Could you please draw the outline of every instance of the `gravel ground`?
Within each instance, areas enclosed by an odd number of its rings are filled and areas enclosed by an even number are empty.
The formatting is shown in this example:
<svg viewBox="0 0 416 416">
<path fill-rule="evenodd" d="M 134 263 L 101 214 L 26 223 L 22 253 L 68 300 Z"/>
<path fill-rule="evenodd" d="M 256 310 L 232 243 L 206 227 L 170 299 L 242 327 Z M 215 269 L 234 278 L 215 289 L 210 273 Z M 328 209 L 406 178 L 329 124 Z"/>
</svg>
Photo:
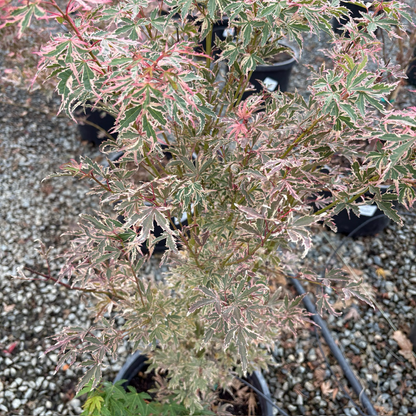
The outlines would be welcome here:
<svg viewBox="0 0 416 416">
<path fill-rule="evenodd" d="M 91 319 L 79 294 L 44 282 L 28 282 L 10 278 L 16 267 L 24 264 L 41 269 L 45 267 L 36 251 L 38 239 L 55 247 L 52 254 L 55 258 L 65 250 L 66 239 L 60 234 L 74 228 L 81 212 L 92 212 L 99 206 L 96 198 L 88 196 L 89 184 L 65 178 L 42 182 L 44 177 L 57 170 L 62 163 L 82 155 L 99 158 L 98 151 L 80 142 L 75 124 L 63 117 L 56 117 L 57 101 L 47 102 L 39 95 L 8 87 L 0 92 L 0 118 L 3 133 L 0 141 L 0 223 L 0 415 L 50 416 L 79 414 L 81 402 L 74 398 L 76 381 L 80 373 L 71 368 L 54 373 L 57 354 L 41 355 L 50 344 L 47 338 L 69 324 L 89 325 Z M 348 272 L 362 275 L 373 288 L 381 309 L 374 310 L 359 302 L 351 304 L 340 318 L 329 317 L 328 324 L 334 337 L 381 415 L 405 415 L 416 413 L 416 370 L 400 353 L 400 349 L 392 337 L 395 327 L 407 334 L 416 317 L 416 268 L 415 264 L 416 217 L 406 215 L 404 228 L 392 224 L 376 238 L 350 239 L 341 250 L 337 265 L 344 260 L 349 267 Z M 359 413 L 340 390 L 337 380 L 357 400 L 343 379 L 339 366 L 331 357 L 325 344 L 323 350 L 328 357 L 334 377 L 326 365 L 312 328 L 304 328 L 296 340 L 286 334 L 275 348 L 276 367 L 266 375 L 276 402 L 292 415 L 355 415 Z M 333 248 L 344 238 L 318 227 L 314 236 L 315 246 L 305 261 L 320 271 Z M 318 66 L 324 58 L 321 53 L 315 53 L 323 43 L 311 36 L 301 62 Z M 291 89 L 297 88 L 305 94 L 305 80 L 309 71 L 305 65 L 297 65 L 292 74 Z M 120 348 L 121 360 L 109 363 L 103 376 L 111 380 L 129 352 L 129 345 Z M 416 105 L 415 94 L 406 86 L 397 98 L 401 107 Z M 161 274 L 154 259 L 144 273 L 157 279 Z M 61 262 L 58 257 L 52 263 L 52 273 L 59 269 Z"/>
</svg>

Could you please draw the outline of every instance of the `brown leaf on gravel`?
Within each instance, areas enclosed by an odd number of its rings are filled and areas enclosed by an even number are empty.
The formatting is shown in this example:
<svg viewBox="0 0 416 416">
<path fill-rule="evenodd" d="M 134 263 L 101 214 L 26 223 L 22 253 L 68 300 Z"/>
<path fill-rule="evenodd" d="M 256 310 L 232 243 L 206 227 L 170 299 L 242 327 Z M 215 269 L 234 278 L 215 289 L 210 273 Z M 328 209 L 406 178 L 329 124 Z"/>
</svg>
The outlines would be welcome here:
<svg viewBox="0 0 416 416">
<path fill-rule="evenodd" d="M 345 309 L 349 307 L 353 304 L 353 299 L 351 298 L 345 301 L 341 299 L 338 300 L 332 305 L 333 307 L 336 311 L 340 311 Z"/>
<path fill-rule="evenodd" d="M 375 410 L 380 414 L 378 415 L 385 416 L 391 416 L 393 415 L 393 411 L 391 411 L 385 408 L 384 406 L 374 405 Z"/>
<path fill-rule="evenodd" d="M 381 277 L 385 279 L 386 277 L 390 277 L 392 274 L 390 270 L 386 270 L 380 267 L 376 269 L 376 274 L 380 277 Z"/>
<path fill-rule="evenodd" d="M 333 389 L 331 387 L 331 382 L 332 381 L 328 380 L 324 382 L 320 386 L 322 394 L 325 396 L 329 396 L 329 394 L 333 392 Z"/>
<path fill-rule="evenodd" d="M 12 304 L 8 305 L 4 303 L 3 304 L 4 313 L 5 312 L 7 313 L 13 311 L 14 307 L 15 309 L 15 304 Z"/>
<path fill-rule="evenodd" d="M 393 335 L 393 339 L 398 343 L 400 349 L 399 353 L 404 356 L 407 360 L 411 362 L 416 369 L 416 360 L 413 354 L 413 345 L 411 342 L 402 331 L 395 331 Z"/>
<path fill-rule="evenodd" d="M 356 275 L 360 277 L 363 275 L 363 271 L 362 270 L 350 267 L 345 266 L 341 269 L 345 272 L 353 277 Z"/>
<path fill-rule="evenodd" d="M 359 313 L 355 307 L 351 307 L 348 312 L 343 318 L 344 321 L 349 321 L 347 320 L 353 319 L 354 321 L 358 321 L 361 317 Z"/>
<path fill-rule="evenodd" d="M 325 378 L 326 368 L 326 366 L 324 365 L 320 367 L 319 367 L 314 370 L 314 385 L 317 386 L 322 385 L 323 382 Z"/>
</svg>

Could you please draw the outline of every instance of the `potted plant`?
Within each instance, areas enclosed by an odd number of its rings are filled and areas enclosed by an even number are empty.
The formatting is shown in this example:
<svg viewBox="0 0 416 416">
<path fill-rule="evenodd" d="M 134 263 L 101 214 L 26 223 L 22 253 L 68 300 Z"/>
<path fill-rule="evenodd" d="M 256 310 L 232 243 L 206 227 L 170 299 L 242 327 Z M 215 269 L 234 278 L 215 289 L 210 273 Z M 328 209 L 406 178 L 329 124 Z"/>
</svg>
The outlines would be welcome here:
<svg viewBox="0 0 416 416">
<path fill-rule="evenodd" d="M 92 295 L 91 309 L 96 315 L 95 326 L 88 328 L 65 328 L 56 338 L 55 347 L 62 354 L 58 367 L 87 353 L 89 358 L 80 363 L 87 368 L 78 389 L 91 382 L 92 389 L 99 384 L 103 355 L 116 354 L 119 343 L 127 337 L 135 349 L 150 355 L 150 368 L 168 373 L 160 399 L 182 403 L 191 414 L 208 407 L 215 399 L 218 385 L 227 390 L 236 374 L 242 376 L 267 367 L 273 361 L 269 352 L 283 329 L 293 331 L 311 320 L 300 304 L 302 297 L 292 299 L 284 288 L 272 284 L 276 270 L 286 270 L 289 253 L 304 256 L 311 244 L 309 226 L 319 221 L 332 226 L 331 218 L 345 209 L 358 213 L 369 191 L 372 200 L 390 219 L 401 221 L 391 202 L 396 200 L 408 207 L 414 203 L 416 121 L 414 109 L 395 111 L 380 103 L 397 84 L 380 82 L 387 70 L 378 57 L 377 28 L 389 32 L 392 22 L 401 27 L 402 3 L 374 2 L 385 11 L 377 20 L 367 23 L 367 31 L 351 30 L 349 39 L 333 36 L 329 19 L 340 14 L 340 9 L 326 0 L 317 0 L 312 4 L 279 2 L 170 0 L 150 6 L 146 0 L 120 1 L 113 4 L 71 0 L 64 9 L 54 0 L 39 0 L 7 8 L 2 18 L 4 24 L 17 24 L 23 32 L 33 18 L 58 19 L 70 32 L 56 34 L 43 48 L 39 71 L 46 71 L 56 82 L 63 109 L 71 117 L 75 109 L 97 100 L 116 120 L 117 141 L 108 141 L 103 151 L 122 151 L 135 165 L 147 170 L 154 179 L 135 184 L 130 181 L 134 169 L 109 163 L 106 169 L 88 158 L 64 163 L 60 175 L 91 180 L 104 205 L 117 203 L 115 215 L 104 208 L 95 216 L 84 216 L 68 250 L 65 265 L 58 277 L 42 274 Z M 324 30 L 334 39 L 329 52 L 334 68 L 311 72 L 310 99 L 277 91 L 243 98 L 256 67 L 264 64 L 270 48 L 281 48 L 280 40 L 295 41 L 301 49 L 303 33 Z M 344 300 L 354 296 L 371 304 L 371 294 L 361 282 L 332 272 L 323 279 L 300 269 L 295 276 L 315 282 L 319 287 L 332 287 Z M 140 279 L 140 271 L 158 240 L 164 238 L 168 247 L 161 260 L 171 266 L 163 282 L 147 282 Z M 221 55 L 213 56 L 211 46 L 214 25 L 226 13 L 230 25 L 238 30 L 221 44 Z M 318 311 L 335 313 L 324 289 L 317 291 Z M 186 17 L 196 11 L 204 16 L 201 32 L 191 27 Z M 314 213 L 308 202 L 314 197 L 319 205 L 321 191 L 329 191 L 332 197 Z M 217 79 L 223 60 L 229 68 L 222 88 Z M 180 218 L 185 211 L 188 225 L 178 229 L 171 218 Z M 173 158 L 164 166 L 162 145 L 167 146 Z M 206 39 L 206 53 L 194 51 L 201 39 Z M 162 236 L 154 238 L 154 220 L 163 230 Z M 123 315 L 125 323 L 117 328 L 114 318 Z M 366 67 L 369 56 L 376 63 L 372 72 Z M 339 155 L 349 160 L 345 167 L 338 166 Z M 171 19 L 178 12 L 181 17 L 181 27 Z M 145 256 L 139 247 L 145 242 L 150 252 Z M 390 184 L 386 193 L 380 193 L 379 184 Z M 116 222 L 116 214 L 124 215 L 125 223 Z M 329 175 L 320 170 L 325 164 L 331 167 Z M 162 15 L 162 5 L 169 5 L 168 15 Z M 374 142 L 374 148 L 368 151 L 367 142 Z"/>
</svg>

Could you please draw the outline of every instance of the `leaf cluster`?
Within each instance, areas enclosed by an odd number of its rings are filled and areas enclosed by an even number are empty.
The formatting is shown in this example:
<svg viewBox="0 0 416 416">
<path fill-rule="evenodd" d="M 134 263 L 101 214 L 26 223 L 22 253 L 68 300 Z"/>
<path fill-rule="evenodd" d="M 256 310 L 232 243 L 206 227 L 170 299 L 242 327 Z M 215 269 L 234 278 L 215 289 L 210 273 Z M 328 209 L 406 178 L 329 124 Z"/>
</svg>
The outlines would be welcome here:
<svg viewBox="0 0 416 416">
<path fill-rule="evenodd" d="M 77 397 L 88 393 L 88 396 L 83 406 L 82 416 L 183 416 L 188 415 L 189 411 L 182 405 L 171 402 L 163 403 L 153 401 L 151 396 L 144 392 L 137 392 L 132 386 L 128 386 L 126 391 L 123 386 L 126 380 L 120 380 L 113 384 L 109 382 L 104 382 L 95 389 L 92 388 L 92 384 L 90 381 L 77 395 Z M 193 414 L 201 416 L 214 414 L 208 411 L 200 411 Z"/>
</svg>

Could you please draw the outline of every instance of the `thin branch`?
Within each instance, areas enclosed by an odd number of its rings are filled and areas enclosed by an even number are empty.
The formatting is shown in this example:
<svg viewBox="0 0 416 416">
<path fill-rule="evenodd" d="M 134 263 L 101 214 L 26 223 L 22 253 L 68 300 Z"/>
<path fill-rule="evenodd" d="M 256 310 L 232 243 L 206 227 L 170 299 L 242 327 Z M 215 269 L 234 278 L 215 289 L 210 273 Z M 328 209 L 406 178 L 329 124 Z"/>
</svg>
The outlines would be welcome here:
<svg viewBox="0 0 416 416">
<path fill-rule="evenodd" d="M 103 294 L 106 295 L 111 298 L 111 297 L 115 297 L 119 299 L 121 299 L 121 297 L 113 293 L 109 292 L 92 289 L 88 289 L 76 286 L 72 286 L 61 281 L 55 278 L 50 275 L 47 275 L 37 271 L 27 266 L 24 266 L 24 269 L 39 276 L 43 277 L 47 280 L 45 281 L 51 280 L 56 283 L 70 290 L 75 290 L 84 292 L 89 293 Z M 30 278 L 28 278 L 28 280 L 33 280 Z M 39 279 L 32 279 L 35 280 L 41 280 Z"/>
</svg>

